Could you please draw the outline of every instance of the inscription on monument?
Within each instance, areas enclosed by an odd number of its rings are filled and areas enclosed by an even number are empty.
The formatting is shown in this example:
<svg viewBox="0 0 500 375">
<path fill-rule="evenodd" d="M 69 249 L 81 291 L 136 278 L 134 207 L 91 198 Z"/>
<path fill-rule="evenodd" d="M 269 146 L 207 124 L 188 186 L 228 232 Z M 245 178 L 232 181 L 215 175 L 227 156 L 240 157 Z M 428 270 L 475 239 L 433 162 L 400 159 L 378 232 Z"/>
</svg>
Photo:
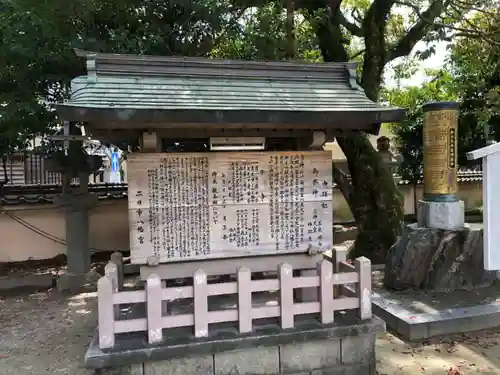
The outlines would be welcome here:
<svg viewBox="0 0 500 375">
<path fill-rule="evenodd" d="M 305 252 L 309 250 L 325 251 L 332 246 L 332 187 L 331 156 L 329 152 L 316 151 L 312 152 L 254 152 L 183 154 L 133 154 L 128 157 L 129 195 L 129 213 L 131 228 L 131 263 L 144 264 L 150 256 L 158 257 L 161 262 L 271 254 L 283 252 Z"/>
<path fill-rule="evenodd" d="M 424 127 L 423 131 L 424 145 L 424 193 L 436 195 L 443 194 L 453 194 L 457 193 L 456 176 L 457 172 L 456 167 L 456 127 L 458 112 L 455 110 L 437 110 L 424 113 Z"/>
</svg>

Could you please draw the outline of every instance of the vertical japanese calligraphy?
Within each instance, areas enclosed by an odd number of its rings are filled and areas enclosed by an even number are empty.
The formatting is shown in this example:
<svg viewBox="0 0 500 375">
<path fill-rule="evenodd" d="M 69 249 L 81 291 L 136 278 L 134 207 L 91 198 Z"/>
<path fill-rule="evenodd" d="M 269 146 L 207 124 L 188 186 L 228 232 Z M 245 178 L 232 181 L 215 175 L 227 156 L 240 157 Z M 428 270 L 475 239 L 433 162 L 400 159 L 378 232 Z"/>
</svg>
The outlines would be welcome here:
<svg viewBox="0 0 500 375">
<path fill-rule="evenodd" d="M 431 198 L 442 195 L 455 195 L 458 189 L 457 182 L 457 143 L 456 136 L 459 113 L 459 109 L 439 109 L 426 111 L 424 106 L 424 120 L 423 131 L 424 153 L 423 157 L 424 171 L 424 194 L 427 199 L 434 200 Z"/>
<path fill-rule="evenodd" d="M 305 252 L 310 250 L 325 251 L 332 246 L 332 179 L 331 156 L 328 152 L 251 152 L 180 154 L 133 154 L 128 157 L 129 183 L 129 214 L 131 226 L 131 263 L 144 264 L 150 256 L 158 257 L 160 262 L 171 262 L 196 259 L 233 257 L 294 252 Z"/>
</svg>

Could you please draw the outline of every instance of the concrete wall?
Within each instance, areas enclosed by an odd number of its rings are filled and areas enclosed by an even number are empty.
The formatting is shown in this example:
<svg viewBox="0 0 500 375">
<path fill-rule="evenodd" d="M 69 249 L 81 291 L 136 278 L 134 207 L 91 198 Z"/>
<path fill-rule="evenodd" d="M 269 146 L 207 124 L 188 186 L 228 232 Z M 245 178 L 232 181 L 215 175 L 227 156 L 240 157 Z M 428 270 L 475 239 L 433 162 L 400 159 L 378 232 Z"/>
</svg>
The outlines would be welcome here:
<svg viewBox="0 0 500 375">
<path fill-rule="evenodd" d="M 482 205 L 482 187 L 481 182 L 476 182 L 472 183 L 465 183 L 459 184 L 459 198 L 464 201 L 466 210 L 477 208 Z M 335 190 L 333 200 L 334 198 L 334 221 L 339 222 L 352 221 L 353 217 L 343 196 L 339 190 Z M 414 202 L 414 188 L 410 185 L 401 185 L 397 188 L 404 198 L 404 206 L 405 214 L 411 214 L 415 213 Z M 423 185 L 419 185 L 417 188 L 417 201 L 423 198 Z"/>
<path fill-rule="evenodd" d="M 65 252 L 64 246 L 35 232 L 5 214 L 0 213 L 0 262 L 24 261 L 30 259 L 46 259 L 54 257 Z M 93 208 L 90 214 L 90 243 L 92 248 L 99 250 L 128 250 L 129 244 L 127 201 L 122 199 L 103 201 Z M 64 239 L 64 211 L 49 205 L 29 205 L 25 206 L 5 206 L 7 212 L 35 227 L 59 239 Z M 461 199 L 465 201 L 466 208 L 474 208 L 479 206 L 482 199 L 481 182 L 477 183 L 465 183 L 459 185 Z M 339 190 L 334 191 L 334 221 L 338 222 L 349 221 L 353 219 L 346 202 Z M 406 185 L 400 185 L 399 190 L 404 196 L 405 213 L 409 214 L 414 213 L 413 200 L 413 187 Z M 423 187 L 419 186 L 417 190 L 417 197 L 421 199 Z"/>
<path fill-rule="evenodd" d="M 44 232 L 59 239 L 64 240 L 65 234 L 64 213 L 62 209 L 55 208 L 51 205 L 6 206 L 7 213 L 0 213 L 0 262 L 24 261 L 30 259 L 47 259 L 65 253 L 65 246 L 45 237 L 8 216 L 11 214 Z M 107 250 L 129 250 L 129 240 L 127 206 L 127 200 L 104 201 L 90 211 L 90 244 L 92 248 Z"/>
</svg>

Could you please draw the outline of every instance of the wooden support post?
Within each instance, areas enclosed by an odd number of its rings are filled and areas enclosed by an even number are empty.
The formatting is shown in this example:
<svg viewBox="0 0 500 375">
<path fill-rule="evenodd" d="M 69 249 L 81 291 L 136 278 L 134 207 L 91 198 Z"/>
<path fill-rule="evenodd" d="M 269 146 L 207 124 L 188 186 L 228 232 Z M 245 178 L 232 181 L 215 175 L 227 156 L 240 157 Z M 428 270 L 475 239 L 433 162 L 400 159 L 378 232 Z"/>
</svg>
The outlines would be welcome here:
<svg viewBox="0 0 500 375">
<path fill-rule="evenodd" d="M 332 251 L 332 256 L 333 270 L 336 274 L 340 272 L 340 262 L 345 262 L 347 259 L 347 250 L 344 248 L 338 249 L 340 248 L 334 248 Z M 336 285 L 333 289 L 334 298 L 337 298 L 341 296 L 342 285 Z"/>
<path fill-rule="evenodd" d="M 157 138 L 157 133 L 153 131 L 154 132 L 144 132 L 141 137 L 140 142 L 140 146 L 142 154 L 143 153 L 153 153 L 160 152 L 162 151 L 161 138 Z"/>
<path fill-rule="evenodd" d="M 208 337 L 208 297 L 207 276 L 203 270 L 197 270 L 194 275 L 193 285 L 194 291 L 193 290 L 194 298 L 194 323 L 195 337 Z"/>
<path fill-rule="evenodd" d="M 148 342 L 151 344 L 159 343 L 163 340 L 162 327 L 162 292 L 161 281 L 158 276 L 153 274 L 148 277 L 146 287 L 147 322 L 148 336 Z"/>
<path fill-rule="evenodd" d="M 358 317 L 363 320 L 370 319 L 372 318 L 372 279 L 371 262 L 368 258 L 364 257 L 358 257 L 354 263 L 356 272 L 359 274 L 359 283 L 356 284 L 356 294 L 358 297 L 360 302 L 360 306 L 358 312 Z"/>
<path fill-rule="evenodd" d="M 239 329 L 240 333 L 247 333 L 252 331 L 252 300 L 251 277 L 251 270 L 247 267 L 240 267 L 237 274 L 238 294 L 238 303 L 239 325 Z"/>
<path fill-rule="evenodd" d="M 98 301 L 98 324 L 99 348 L 102 349 L 112 348 L 115 344 L 115 333 L 114 329 L 115 325 L 115 319 L 113 299 L 113 283 L 110 277 L 104 276 L 99 279 L 97 287 Z"/>
<path fill-rule="evenodd" d="M 291 265 L 285 263 L 280 266 L 279 270 L 280 280 L 280 298 L 281 320 L 281 329 L 291 328 L 294 326 L 293 297 L 293 289 L 292 285 L 293 277 L 293 269 Z"/>
<path fill-rule="evenodd" d="M 320 288 L 321 320 L 322 324 L 328 324 L 334 322 L 333 295 L 333 282 L 332 284 L 333 276 L 333 265 L 329 260 L 323 259 L 319 264 Z"/>
<path fill-rule="evenodd" d="M 106 264 L 104 272 L 106 277 L 111 281 L 112 285 L 112 289 L 113 293 L 117 293 L 119 290 L 119 284 L 118 269 L 117 265 L 113 262 L 110 262 Z M 114 317 L 116 319 L 118 319 L 120 314 L 120 306 L 118 305 L 113 305 Z"/>
<path fill-rule="evenodd" d="M 123 289 L 124 277 L 123 256 L 121 252 L 115 252 L 110 256 L 110 261 L 116 265 L 117 266 L 118 286 L 118 290 L 122 290 Z"/>
</svg>

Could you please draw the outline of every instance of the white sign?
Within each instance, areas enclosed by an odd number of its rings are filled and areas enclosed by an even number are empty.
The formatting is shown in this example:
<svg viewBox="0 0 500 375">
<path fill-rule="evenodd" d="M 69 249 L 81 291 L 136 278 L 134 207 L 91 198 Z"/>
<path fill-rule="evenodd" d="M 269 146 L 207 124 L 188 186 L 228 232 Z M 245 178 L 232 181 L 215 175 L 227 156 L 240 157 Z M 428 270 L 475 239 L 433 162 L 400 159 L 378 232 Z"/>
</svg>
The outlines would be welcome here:
<svg viewBox="0 0 500 375">
<path fill-rule="evenodd" d="M 483 163 L 483 180 L 482 184 L 483 192 L 483 218 L 484 266 L 485 270 L 500 270 L 500 194 L 495 190 L 500 188 L 500 143 L 496 143 L 468 153 L 466 157 L 470 160 L 482 159 Z"/>
</svg>

